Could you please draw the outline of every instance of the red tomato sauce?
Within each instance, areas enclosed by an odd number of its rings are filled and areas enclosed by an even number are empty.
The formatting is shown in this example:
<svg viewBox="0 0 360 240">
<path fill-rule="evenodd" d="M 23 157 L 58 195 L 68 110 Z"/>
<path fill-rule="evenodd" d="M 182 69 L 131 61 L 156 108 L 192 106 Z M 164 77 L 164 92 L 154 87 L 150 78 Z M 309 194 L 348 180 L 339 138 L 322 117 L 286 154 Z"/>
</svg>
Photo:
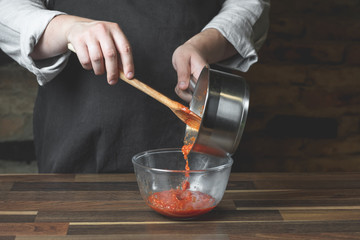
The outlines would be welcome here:
<svg viewBox="0 0 360 240">
<path fill-rule="evenodd" d="M 188 179 L 189 176 L 189 172 L 190 170 L 188 159 L 188 155 L 190 152 L 193 146 L 193 143 L 189 143 L 191 144 L 187 144 L 183 145 L 182 150 L 183 155 L 186 162 L 185 169 L 185 175 Z"/>
<path fill-rule="evenodd" d="M 149 206 L 154 210 L 166 216 L 180 218 L 188 218 L 198 216 L 203 214 L 211 210 L 215 207 L 214 202 L 216 200 L 209 195 L 202 193 L 198 191 L 194 191 L 179 189 L 170 189 L 170 190 L 159 192 L 153 194 L 148 198 Z"/>
<path fill-rule="evenodd" d="M 190 168 L 188 162 L 188 155 L 193 146 L 194 138 L 190 144 L 185 144 L 182 148 L 182 152 L 186 161 L 185 172 L 185 176 L 186 178 L 178 188 L 154 193 L 148 197 L 148 204 L 151 208 L 157 212 L 166 216 L 178 218 L 189 218 L 198 216 L 208 212 L 215 207 L 215 199 L 209 195 L 198 191 L 193 191 L 189 190 L 190 184 L 188 180 Z"/>
</svg>

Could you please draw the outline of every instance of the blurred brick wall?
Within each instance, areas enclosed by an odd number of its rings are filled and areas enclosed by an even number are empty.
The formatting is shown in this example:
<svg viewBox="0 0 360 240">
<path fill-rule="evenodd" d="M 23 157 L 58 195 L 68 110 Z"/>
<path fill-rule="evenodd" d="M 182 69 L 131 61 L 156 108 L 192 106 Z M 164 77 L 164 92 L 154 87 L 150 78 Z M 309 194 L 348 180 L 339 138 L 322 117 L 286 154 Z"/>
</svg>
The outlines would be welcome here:
<svg viewBox="0 0 360 240">
<path fill-rule="evenodd" d="M 30 73 L 14 63 L 11 63 L 0 67 L 0 142 L 9 141 L 17 141 L 32 140 L 33 136 L 32 131 L 32 113 L 37 90 L 37 83 L 34 76 Z"/>
<path fill-rule="evenodd" d="M 235 156 L 236 161 L 235 168 L 242 171 L 360 171 L 360 0 L 271 0 L 271 25 L 267 41 L 259 53 L 260 57 L 260 62 L 252 67 L 250 71 L 245 74 L 241 73 L 249 82 L 251 94 L 249 115 L 244 135 L 240 145 L 240 153 Z"/>
<path fill-rule="evenodd" d="M 249 115 L 244 134 L 238 152 L 235 156 L 234 170 L 239 171 L 360 171 L 360 0 L 271 0 L 271 24 L 268 39 L 259 53 L 261 61 L 254 65 L 248 73 L 240 73 L 249 83 L 251 91 Z M 9 148 L 9 143 L 32 141 L 32 125 L 31 121 L 33 104 L 38 86 L 33 76 L 15 64 L 10 63 L 0 67 L 0 156 L 1 154 L 1 143 L 6 143 L 2 149 Z"/>
<path fill-rule="evenodd" d="M 0 59 L 0 160 L 14 160 L 30 162 L 35 160 L 33 141 L 32 120 L 34 103 L 37 91 L 37 84 L 36 79 L 33 74 L 32 74 L 12 61 L 1 52 Z"/>
</svg>

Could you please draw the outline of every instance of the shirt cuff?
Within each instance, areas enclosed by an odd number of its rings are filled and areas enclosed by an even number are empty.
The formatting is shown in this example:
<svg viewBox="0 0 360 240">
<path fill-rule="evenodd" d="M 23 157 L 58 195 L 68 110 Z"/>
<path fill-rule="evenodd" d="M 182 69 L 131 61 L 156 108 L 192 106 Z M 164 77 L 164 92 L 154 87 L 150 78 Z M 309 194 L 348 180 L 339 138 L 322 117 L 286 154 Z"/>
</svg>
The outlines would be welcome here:
<svg viewBox="0 0 360 240">
<path fill-rule="evenodd" d="M 228 41 L 232 44 L 239 54 L 218 63 L 217 64 L 224 67 L 235 69 L 240 71 L 245 72 L 249 70 L 250 66 L 258 61 L 258 56 L 255 49 L 254 45 L 252 41 L 252 27 L 248 24 L 243 22 L 230 28 L 223 28 L 228 21 L 221 18 L 214 18 L 203 30 L 211 28 L 217 29 Z"/>
<path fill-rule="evenodd" d="M 222 8 L 218 14 L 205 26 L 203 30 L 211 28 L 217 29 L 233 46 L 237 50 L 238 54 L 228 59 L 223 60 L 217 64 L 223 67 L 230 68 L 244 72 L 248 71 L 251 65 L 258 61 L 258 56 L 257 51 L 262 45 L 266 38 L 268 27 L 268 17 L 269 1 L 253 1 L 248 3 L 235 0 L 229 1 L 224 3 Z"/>
<path fill-rule="evenodd" d="M 30 56 L 35 46 L 41 37 L 50 21 L 57 15 L 66 14 L 61 12 L 55 11 L 43 10 L 33 11 L 32 15 L 27 19 L 35 19 L 23 24 L 21 31 L 20 41 L 21 59 L 20 64 L 27 67 L 29 71 L 33 72 L 36 75 L 38 83 L 42 86 L 51 80 L 63 70 L 69 58 L 70 52 L 65 53 L 55 57 L 47 59 L 34 61 Z"/>
</svg>

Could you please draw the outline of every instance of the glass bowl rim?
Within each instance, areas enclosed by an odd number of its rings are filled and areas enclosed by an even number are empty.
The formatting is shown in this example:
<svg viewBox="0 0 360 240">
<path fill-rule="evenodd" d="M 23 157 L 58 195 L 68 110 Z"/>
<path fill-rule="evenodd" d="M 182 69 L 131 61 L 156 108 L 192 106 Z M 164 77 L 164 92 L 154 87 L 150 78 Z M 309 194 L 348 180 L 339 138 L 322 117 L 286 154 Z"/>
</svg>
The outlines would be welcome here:
<svg viewBox="0 0 360 240">
<path fill-rule="evenodd" d="M 148 154 L 160 153 L 175 152 L 182 153 L 182 152 L 180 148 L 162 148 L 160 149 L 147 150 L 136 154 L 132 157 L 132 163 L 135 165 L 144 169 L 147 169 L 153 171 L 160 172 L 164 172 L 175 173 L 173 172 L 180 173 L 186 173 L 184 172 L 191 173 L 200 173 L 209 172 L 220 171 L 227 168 L 231 167 L 233 163 L 233 159 L 228 155 L 220 158 L 225 158 L 229 161 L 227 163 L 219 165 L 219 166 L 208 168 L 201 170 L 192 170 L 186 171 L 185 169 L 183 170 L 176 170 L 164 169 L 149 167 L 143 165 L 137 162 L 136 160 L 141 157 Z M 207 154 L 201 153 L 196 152 L 194 153 L 201 154 L 205 155 Z"/>
</svg>

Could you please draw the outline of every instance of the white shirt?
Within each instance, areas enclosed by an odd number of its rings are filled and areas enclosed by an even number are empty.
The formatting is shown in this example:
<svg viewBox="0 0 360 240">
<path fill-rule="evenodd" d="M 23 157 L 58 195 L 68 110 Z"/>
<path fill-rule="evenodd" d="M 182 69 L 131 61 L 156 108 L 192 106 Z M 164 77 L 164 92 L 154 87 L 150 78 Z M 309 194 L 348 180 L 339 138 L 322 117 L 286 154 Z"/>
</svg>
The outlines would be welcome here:
<svg viewBox="0 0 360 240">
<path fill-rule="evenodd" d="M 43 0 L 0 0 L 0 48 L 13 59 L 21 65 L 36 75 L 39 84 L 43 85 L 52 80 L 66 65 L 70 52 L 65 53 L 54 58 L 37 61 L 33 60 L 30 55 L 34 47 L 39 40 L 49 22 L 56 16 L 64 13 L 57 11 L 53 11 L 46 9 Z M 267 34 L 270 0 L 225 0 L 225 1 L 218 15 L 213 18 L 203 29 L 216 28 L 235 48 L 239 54 L 231 58 L 221 62 L 220 65 L 245 72 L 254 63 L 258 61 L 258 56 L 256 52 L 264 42 Z"/>
</svg>

